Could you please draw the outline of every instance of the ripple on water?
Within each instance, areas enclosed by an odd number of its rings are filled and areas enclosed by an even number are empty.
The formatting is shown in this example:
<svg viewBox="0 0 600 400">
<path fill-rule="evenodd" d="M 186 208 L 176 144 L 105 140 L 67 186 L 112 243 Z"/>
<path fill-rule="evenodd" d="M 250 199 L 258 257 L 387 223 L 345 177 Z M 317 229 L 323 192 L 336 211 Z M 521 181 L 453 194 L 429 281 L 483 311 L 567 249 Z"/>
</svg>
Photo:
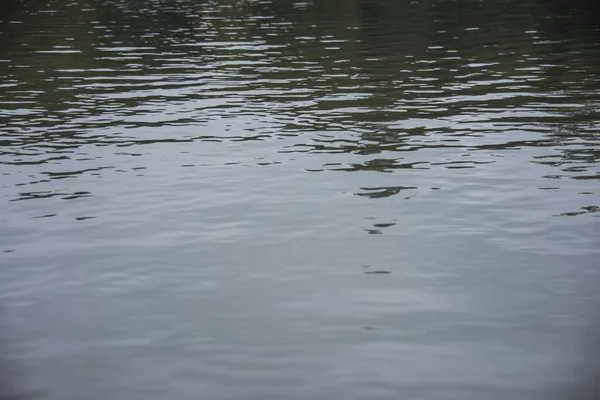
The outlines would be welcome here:
<svg viewBox="0 0 600 400">
<path fill-rule="evenodd" d="M 416 397 L 499 398 L 546 398 L 550 388 L 572 384 L 576 379 L 557 371 L 586 364 L 574 355 L 590 319 L 581 315 L 596 306 L 600 160 L 600 64 L 597 19 L 577 1 L 550 5 L 534 0 L 516 6 L 503 1 L 461 5 L 450 2 L 359 1 L 323 2 L 151 0 L 53 1 L 5 2 L 0 24 L 0 245 L 1 362 L 16 366 L 15 394 L 34 392 L 47 399 L 81 398 L 92 392 L 103 398 L 190 398 L 282 398 L 327 397 L 392 399 L 408 391 Z"/>
</svg>

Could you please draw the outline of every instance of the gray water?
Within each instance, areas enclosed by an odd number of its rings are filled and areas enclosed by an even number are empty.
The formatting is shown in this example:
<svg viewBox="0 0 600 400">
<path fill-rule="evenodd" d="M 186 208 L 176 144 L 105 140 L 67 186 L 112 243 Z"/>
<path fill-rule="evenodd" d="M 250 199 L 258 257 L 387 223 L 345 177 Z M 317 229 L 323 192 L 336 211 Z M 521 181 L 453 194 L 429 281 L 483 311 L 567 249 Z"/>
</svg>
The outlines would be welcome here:
<svg viewBox="0 0 600 400">
<path fill-rule="evenodd" d="M 252 0 L 3 0 L 0 8 L 0 393 L 7 399 L 81 400 L 176 399 L 274 400 L 279 399 L 573 399 L 591 395 L 597 366 L 596 341 L 600 248 L 600 14 L 594 1 L 529 1 Z"/>
</svg>

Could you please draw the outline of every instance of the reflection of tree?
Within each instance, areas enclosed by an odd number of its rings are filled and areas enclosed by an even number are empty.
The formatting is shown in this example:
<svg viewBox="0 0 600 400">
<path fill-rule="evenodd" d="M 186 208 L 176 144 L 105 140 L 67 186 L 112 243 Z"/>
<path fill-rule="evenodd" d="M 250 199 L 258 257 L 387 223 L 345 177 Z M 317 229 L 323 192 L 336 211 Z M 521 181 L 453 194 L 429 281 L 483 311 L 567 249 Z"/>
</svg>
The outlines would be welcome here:
<svg viewBox="0 0 600 400">
<path fill-rule="evenodd" d="M 416 187 L 393 186 L 395 187 L 388 187 L 360 188 L 364 192 L 354 193 L 359 196 L 363 196 L 371 198 L 381 198 L 393 196 L 398 194 L 403 191 L 417 189 Z"/>
<path fill-rule="evenodd" d="M 11 43 L 12 43 L 19 30 L 19 24 L 12 24 L 11 21 L 18 20 L 22 13 L 23 3 L 19 0 L 5 0 L 0 3 L 0 54 L 4 54 L 9 51 Z"/>
<path fill-rule="evenodd" d="M 575 179 L 600 179 L 600 172 L 597 167 L 600 162 L 600 139 L 597 134 L 600 130 L 600 114 L 599 109 L 600 103 L 589 102 L 574 110 L 568 110 L 561 115 L 557 112 L 552 121 L 544 124 L 547 130 L 548 143 L 554 153 L 535 157 L 534 161 L 540 164 L 551 165 L 560 169 L 564 174 L 555 176 L 555 178 L 568 177 Z"/>
<path fill-rule="evenodd" d="M 598 22 L 581 10 L 594 6 L 585 1 L 564 2 L 470 1 L 453 2 L 435 1 L 341 0 L 297 3 L 281 0 L 266 2 L 167 0 L 115 0 L 99 2 L 81 1 L 79 7 L 60 6 L 56 14 L 29 12 L 26 24 L 55 29 L 55 20 L 70 21 L 42 39 L 27 30 L 31 44 L 25 69 L 13 69 L 5 74 L 21 85 L 19 91 L 39 91 L 29 99 L 41 105 L 39 119 L 13 117 L 13 123 L 21 121 L 44 135 L 75 135 L 84 127 L 160 126 L 168 122 L 134 119 L 157 112 L 175 102 L 215 101 L 215 113 L 202 112 L 203 121 L 221 117 L 232 109 L 234 115 L 256 116 L 264 126 L 276 126 L 278 135 L 300 135 L 311 131 L 320 133 L 284 150 L 372 155 L 388 152 L 413 151 L 434 146 L 497 149 L 527 145 L 546 145 L 517 138 L 482 144 L 476 138 L 493 135 L 506 127 L 528 129 L 537 127 L 541 118 L 558 122 L 555 108 L 571 96 L 588 96 L 598 84 L 598 75 L 592 70 L 600 63 L 589 26 Z M 413 164 L 381 156 L 364 164 L 353 164 L 351 169 L 389 170 Z M 71 46 L 80 53 L 34 53 L 64 45 Z M 197 124 L 198 113 L 179 116 L 178 124 Z M 553 132 L 577 133 L 566 124 Z M 27 6 L 34 11 L 43 5 L 34 2 Z M 63 124 L 58 133 L 48 129 Z"/>
</svg>

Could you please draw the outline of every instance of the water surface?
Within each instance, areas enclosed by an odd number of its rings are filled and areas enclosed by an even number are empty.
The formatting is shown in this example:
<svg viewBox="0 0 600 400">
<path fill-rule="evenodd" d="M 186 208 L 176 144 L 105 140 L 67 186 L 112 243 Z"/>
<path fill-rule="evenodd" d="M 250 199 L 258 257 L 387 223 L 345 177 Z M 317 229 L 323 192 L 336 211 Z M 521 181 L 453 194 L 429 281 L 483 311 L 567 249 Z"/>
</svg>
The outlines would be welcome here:
<svg viewBox="0 0 600 400">
<path fill-rule="evenodd" d="M 9 398 L 54 400 L 107 399 L 546 399 L 588 394 L 596 364 L 595 340 L 600 236 L 600 9 L 591 1 L 393 1 L 389 0 L 242 1 L 8 0 L 0 8 L 0 343 L 3 393 Z"/>
</svg>

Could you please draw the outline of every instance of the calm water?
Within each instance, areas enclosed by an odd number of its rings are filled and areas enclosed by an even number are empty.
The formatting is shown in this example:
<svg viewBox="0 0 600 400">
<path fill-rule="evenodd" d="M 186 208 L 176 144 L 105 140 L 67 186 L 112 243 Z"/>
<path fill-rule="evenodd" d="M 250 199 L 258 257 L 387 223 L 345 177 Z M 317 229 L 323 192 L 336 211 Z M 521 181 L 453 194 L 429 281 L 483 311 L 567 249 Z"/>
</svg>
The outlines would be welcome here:
<svg viewBox="0 0 600 400">
<path fill-rule="evenodd" d="M 154 0 L 5 0 L 0 8 L 0 380 L 2 398 L 58 400 L 191 399 L 265 400 L 294 399 L 571 399 L 589 392 L 597 366 L 596 336 L 600 275 L 600 12 L 592 1 L 468 1 L 316 0 L 312 1 Z"/>
</svg>

